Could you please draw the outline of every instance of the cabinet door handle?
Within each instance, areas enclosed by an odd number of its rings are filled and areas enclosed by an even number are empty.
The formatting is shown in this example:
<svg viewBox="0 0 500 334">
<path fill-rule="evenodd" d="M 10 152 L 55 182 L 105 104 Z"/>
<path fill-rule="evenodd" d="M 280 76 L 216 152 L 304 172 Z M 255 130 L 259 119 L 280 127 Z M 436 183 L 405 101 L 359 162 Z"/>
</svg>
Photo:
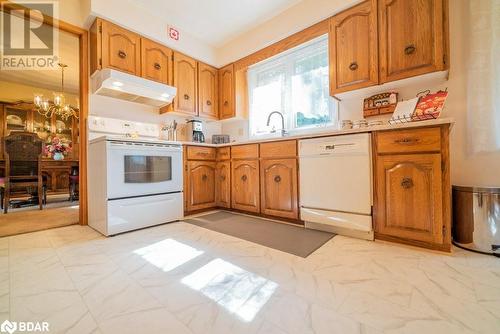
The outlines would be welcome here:
<svg viewBox="0 0 500 334">
<path fill-rule="evenodd" d="M 154 67 L 156 70 L 160 70 L 161 69 L 161 65 L 159 63 L 155 63 L 154 66 Z"/>
<path fill-rule="evenodd" d="M 125 59 L 127 56 L 127 55 L 124 51 L 120 50 L 118 51 L 118 55 L 121 59 Z"/>
<path fill-rule="evenodd" d="M 241 180 L 245 182 L 247 179 L 247 175 L 243 175 L 242 177 L 241 175 Z"/>
<path fill-rule="evenodd" d="M 224 106 L 228 106 L 229 102 L 228 104 L 228 101 L 224 101 Z"/>
<path fill-rule="evenodd" d="M 184 94 L 184 98 L 185 100 L 189 100 L 189 98 L 190 98 L 188 94 Z"/>
<path fill-rule="evenodd" d="M 357 62 L 353 62 L 349 65 L 349 69 L 352 71 L 356 70 L 357 68 L 358 70 L 358 66 Z"/>
<path fill-rule="evenodd" d="M 225 175 L 221 175 L 220 179 L 223 181 L 227 180 L 226 179 L 226 176 Z"/>
<path fill-rule="evenodd" d="M 407 55 L 413 54 L 416 50 L 416 47 L 412 44 L 408 45 L 404 50 L 404 53 Z"/>
<path fill-rule="evenodd" d="M 400 144 L 410 144 L 418 142 L 420 140 L 417 138 L 404 138 L 396 140 L 395 139 L 395 143 Z"/>
<path fill-rule="evenodd" d="M 278 175 L 277 174 L 274 178 L 274 181 L 277 183 L 281 182 L 281 177 Z"/>
<path fill-rule="evenodd" d="M 207 100 L 206 103 L 209 107 L 210 106 L 212 105 L 212 102 L 209 100 Z"/>
<path fill-rule="evenodd" d="M 413 180 L 410 178 L 407 177 L 403 178 L 401 182 L 401 186 L 405 189 L 409 189 L 409 188 L 413 187 L 414 183 L 413 185 Z"/>
<path fill-rule="evenodd" d="M 202 180 L 205 181 L 206 181 L 208 177 L 206 177 L 208 176 L 204 174 L 203 176 L 202 174 Z"/>
</svg>

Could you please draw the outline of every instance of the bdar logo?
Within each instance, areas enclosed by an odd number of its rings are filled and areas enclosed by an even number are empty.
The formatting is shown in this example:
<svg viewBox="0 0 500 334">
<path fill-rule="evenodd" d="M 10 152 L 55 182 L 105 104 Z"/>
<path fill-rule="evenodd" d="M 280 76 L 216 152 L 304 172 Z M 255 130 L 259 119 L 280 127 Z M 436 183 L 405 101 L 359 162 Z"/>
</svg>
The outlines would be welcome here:
<svg viewBox="0 0 500 334">
<path fill-rule="evenodd" d="M 17 324 L 16 322 L 12 322 L 8 320 L 5 320 L 0 326 L 0 331 L 3 333 L 7 333 L 11 334 L 15 332 L 17 329 Z"/>
</svg>

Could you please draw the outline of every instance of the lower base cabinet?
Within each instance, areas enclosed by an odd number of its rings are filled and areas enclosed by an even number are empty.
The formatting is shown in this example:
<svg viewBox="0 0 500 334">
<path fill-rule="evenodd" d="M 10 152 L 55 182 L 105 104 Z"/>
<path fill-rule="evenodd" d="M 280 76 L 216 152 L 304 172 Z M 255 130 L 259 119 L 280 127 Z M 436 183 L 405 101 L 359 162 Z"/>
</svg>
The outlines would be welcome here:
<svg viewBox="0 0 500 334">
<path fill-rule="evenodd" d="M 232 178 L 232 189 L 231 204 L 232 208 L 249 212 L 258 213 L 260 212 L 259 181 L 259 160 L 233 160 L 231 170 Z"/>
<path fill-rule="evenodd" d="M 217 162 L 216 165 L 215 186 L 216 204 L 218 207 L 229 208 L 231 207 L 231 167 L 230 161 L 224 161 L 220 162 Z"/>
<path fill-rule="evenodd" d="M 187 195 L 187 211 L 193 211 L 213 207 L 216 205 L 215 190 L 215 185 L 216 163 L 212 161 L 187 161 Z"/>
<path fill-rule="evenodd" d="M 261 173 L 260 177 L 261 183 L 261 211 L 263 214 L 293 219 L 298 219 L 297 176 L 297 159 L 280 159 L 278 160 L 261 160 Z"/>
</svg>

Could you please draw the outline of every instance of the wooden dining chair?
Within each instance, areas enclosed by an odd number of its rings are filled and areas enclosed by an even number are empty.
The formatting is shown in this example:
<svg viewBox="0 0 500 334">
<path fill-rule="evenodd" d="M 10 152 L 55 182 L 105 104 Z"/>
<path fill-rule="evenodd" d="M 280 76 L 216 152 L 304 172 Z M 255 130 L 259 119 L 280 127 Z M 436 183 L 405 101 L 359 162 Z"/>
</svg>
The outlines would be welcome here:
<svg viewBox="0 0 500 334">
<path fill-rule="evenodd" d="M 16 189 L 37 189 L 38 200 L 40 211 L 43 207 L 44 190 L 43 181 L 41 170 L 41 164 L 43 152 L 43 141 L 39 138 L 37 134 L 29 132 L 13 132 L 8 136 L 3 138 L 3 142 L 5 165 L 5 173 L 4 206 L 3 204 L 4 213 L 8 212 L 11 192 Z"/>
</svg>

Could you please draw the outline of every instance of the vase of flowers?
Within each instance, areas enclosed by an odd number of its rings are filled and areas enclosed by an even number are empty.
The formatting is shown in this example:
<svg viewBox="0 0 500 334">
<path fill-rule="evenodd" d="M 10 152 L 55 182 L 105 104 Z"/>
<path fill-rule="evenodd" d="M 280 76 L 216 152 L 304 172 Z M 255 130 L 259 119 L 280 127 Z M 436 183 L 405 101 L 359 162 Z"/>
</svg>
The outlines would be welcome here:
<svg viewBox="0 0 500 334">
<path fill-rule="evenodd" d="M 53 137 L 49 137 L 49 138 L 45 146 L 44 153 L 46 156 L 51 157 L 55 160 L 63 160 L 66 155 L 71 152 L 72 148 L 70 143 L 64 142 L 59 138 L 59 137 L 55 136 Z"/>
</svg>

